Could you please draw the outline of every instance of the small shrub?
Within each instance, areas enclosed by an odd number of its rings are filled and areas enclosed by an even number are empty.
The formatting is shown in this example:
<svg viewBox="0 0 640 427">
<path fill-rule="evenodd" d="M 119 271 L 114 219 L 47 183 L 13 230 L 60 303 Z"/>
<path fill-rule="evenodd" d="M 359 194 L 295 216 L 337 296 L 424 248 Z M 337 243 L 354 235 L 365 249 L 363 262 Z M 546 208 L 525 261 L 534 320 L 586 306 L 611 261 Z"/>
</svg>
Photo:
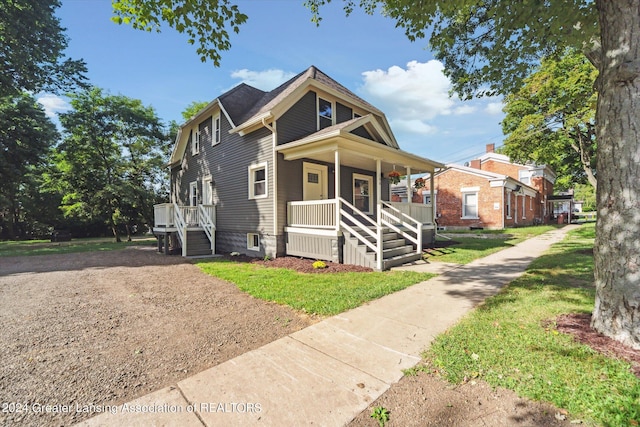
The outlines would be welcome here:
<svg viewBox="0 0 640 427">
<path fill-rule="evenodd" d="M 314 269 L 322 269 L 327 268 L 327 266 L 325 262 L 318 260 L 319 261 L 315 261 L 312 265 Z"/>
<path fill-rule="evenodd" d="M 390 420 L 390 411 L 387 409 L 381 406 L 378 406 L 374 407 L 370 416 L 376 420 L 378 421 L 380 427 L 384 427 L 385 423 Z"/>
</svg>

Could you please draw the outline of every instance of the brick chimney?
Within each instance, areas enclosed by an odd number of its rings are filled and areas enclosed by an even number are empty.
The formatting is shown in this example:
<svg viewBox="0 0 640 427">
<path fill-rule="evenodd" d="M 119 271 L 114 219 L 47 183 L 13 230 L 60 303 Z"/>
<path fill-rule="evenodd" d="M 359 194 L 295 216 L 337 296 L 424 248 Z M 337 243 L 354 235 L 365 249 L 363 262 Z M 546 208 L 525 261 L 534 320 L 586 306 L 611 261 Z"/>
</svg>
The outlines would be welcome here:
<svg viewBox="0 0 640 427">
<path fill-rule="evenodd" d="M 486 153 L 493 153 L 495 150 L 495 144 L 493 143 L 489 144 L 486 144 Z"/>
<path fill-rule="evenodd" d="M 481 169 L 481 160 L 479 159 L 474 159 L 469 162 L 469 167 L 477 169 Z"/>
</svg>

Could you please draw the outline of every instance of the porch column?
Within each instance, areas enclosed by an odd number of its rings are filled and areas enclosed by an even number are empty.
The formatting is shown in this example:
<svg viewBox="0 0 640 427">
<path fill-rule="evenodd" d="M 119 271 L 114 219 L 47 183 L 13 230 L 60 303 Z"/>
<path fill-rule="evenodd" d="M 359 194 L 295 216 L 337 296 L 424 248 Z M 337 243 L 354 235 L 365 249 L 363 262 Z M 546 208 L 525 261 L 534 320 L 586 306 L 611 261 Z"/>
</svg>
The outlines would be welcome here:
<svg viewBox="0 0 640 427">
<path fill-rule="evenodd" d="M 380 211 L 381 193 L 381 180 L 382 182 L 381 173 L 382 175 L 381 166 L 381 161 L 380 159 L 376 159 L 376 205 L 378 208 L 378 225 L 380 222 L 380 214 L 379 209 Z"/>
<path fill-rule="evenodd" d="M 430 177 L 430 192 L 431 210 L 432 218 L 431 222 L 435 225 L 436 215 L 434 193 L 435 168 L 431 170 Z M 437 226 L 436 229 L 437 231 Z"/>
<path fill-rule="evenodd" d="M 335 227 L 339 232 L 340 226 L 340 209 L 341 205 L 340 200 L 340 154 L 339 150 L 335 150 L 334 155 L 335 168 L 334 175 L 334 182 L 335 186 L 334 193 L 334 197 L 336 201 L 335 212 Z"/>
<path fill-rule="evenodd" d="M 407 201 L 408 203 L 412 203 L 412 193 L 411 174 L 411 168 L 407 166 L 406 168 L 407 178 Z"/>
</svg>

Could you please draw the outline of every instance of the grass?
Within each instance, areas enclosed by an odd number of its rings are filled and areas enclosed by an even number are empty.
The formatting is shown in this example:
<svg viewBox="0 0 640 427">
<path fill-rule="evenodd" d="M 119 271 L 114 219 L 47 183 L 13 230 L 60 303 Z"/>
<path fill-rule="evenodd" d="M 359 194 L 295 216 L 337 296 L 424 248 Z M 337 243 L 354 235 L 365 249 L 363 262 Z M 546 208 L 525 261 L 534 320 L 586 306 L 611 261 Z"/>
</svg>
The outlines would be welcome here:
<svg viewBox="0 0 640 427">
<path fill-rule="evenodd" d="M 539 235 L 554 229 L 558 227 L 551 225 L 515 228 L 500 230 L 479 230 L 467 231 L 457 234 L 453 241 L 458 242 L 454 245 L 438 248 L 425 250 L 424 258 L 429 261 L 443 262 L 447 262 L 459 264 L 466 264 L 476 259 L 515 245 L 525 240 Z M 495 236 L 495 238 L 464 237 L 467 234 L 486 234 Z M 439 239 L 440 242 L 448 242 L 447 240 Z"/>
<path fill-rule="evenodd" d="M 306 274 L 283 268 L 272 268 L 250 263 L 241 263 L 220 259 L 198 261 L 197 265 L 206 273 L 233 283 L 240 289 L 257 298 L 287 305 L 295 309 L 319 315 L 334 315 L 420 282 L 432 278 L 433 274 L 402 271 L 356 273 Z"/>
<path fill-rule="evenodd" d="M 637 426 L 640 419 L 640 381 L 630 371 L 630 366 L 625 362 L 606 357 L 573 340 L 571 336 L 560 333 L 553 327 L 554 320 L 559 314 L 575 312 L 591 312 L 594 304 L 593 259 L 591 252 L 595 232 L 593 224 L 587 224 L 574 231 L 562 242 L 553 246 L 551 250 L 532 264 L 525 275 L 513 282 L 499 294 L 489 299 L 446 333 L 438 336 L 424 356 L 429 370 L 437 369 L 449 381 L 457 383 L 479 377 L 492 385 L 512 389 L 522 397 L 549 402 L 560 408 L 568 410 L 572 417 L 607 426 Z"/>
<path fill-rule="evenodd" d="M 131 242 L 124 241 L 120 243 L 116 243 L 112 237 L 110 238 L 80 238 L 65 242 L 51 242 L 47 240 L 11 241 L 0 241 L 0 257 L 15 256 L 22 256 L 43 255 L 65 253 L 73 253 L 95 251 L 108 251 L 121 249 L 133 245 L 155 245 L 155 239 L 148 237 L 134 237 Z"/>
</svg>

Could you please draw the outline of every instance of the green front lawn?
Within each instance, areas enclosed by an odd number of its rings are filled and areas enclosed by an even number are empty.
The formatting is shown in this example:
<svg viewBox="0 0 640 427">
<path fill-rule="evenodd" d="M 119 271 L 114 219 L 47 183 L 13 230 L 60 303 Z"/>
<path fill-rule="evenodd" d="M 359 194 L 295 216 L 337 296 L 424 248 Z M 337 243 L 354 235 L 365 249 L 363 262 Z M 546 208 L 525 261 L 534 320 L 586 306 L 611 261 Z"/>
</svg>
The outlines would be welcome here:
<svg viewBox="0 0 640 427">
<path fill-rule="evenodd" d="M 287 269 L 266 267 L 261 265 L 231 261 L 222 259 L 197 261 L 197 265 L 206 273 L 233 283 L 240 289 L 257 298 L 287 305 L 295 309 L 319 315 L 334 315 L 431 278 L 433 274 L 400 271 L 382 272 L 306 274 Z"/>
<path fill-rule="evenodd" d="M 115 243 L 113 237 L 107 238 L 75 238 L 67 242 L 51 242 L 47 240 L 11 241 L 0 241 L 0 257 L 5 256 L 20 256 L 43 255 L 63 253 L 71 253 L 95 251 L 108 251 L 121 249 L 133 245 L 155 245 L 155 238 L 143 236 L 145 237 L 134 237 L 131 242 L 124 241 L 120 243 Z"/>
<path fill-rule="evenodd" d="M 448 240 L 444 238 L 438 237 L 436 248 L 426 250 L 423 258 L 430 262 L 435 261 L 456 263 L 457 264 L 466 264 L 474 260 L 515 245 L 525 240 L 547 232 L 557 228 L 557 226 L 550 225 L 540 226 L 515 228 L 511 228 L 503 230 L 481 230 L 467 231 L 456 233 L 452 240 Z M 470 234 L 483 234 L 491 237 L 464 237 Z M 451 233 L 447 232 L 445 234 L 449 235 Z"/>
<path fill-rule="evenodd" d="M 637 426 L 640 419 L 640 380 L 632 374 L 628 363 L 604 356 L 581 344 L 576 343 L 571 336 L 558 332 L 554 327 L 555 318 L 562 313 L 588 313 L 593 310 L 594 300 L 592 247 L 595 233 L 593 224 L 588 224 L 570 233 L 564 241 L 553 246 L 549 252 L 532 263 L 525 275 L 513 282 L 499 294 L 489 299 L 447 332 L 438 336 L 425 356 L 429 370 L 435 369 L 451 382 L 458 383 L 479 378 L 493 385 L 515 390 L 521 397 L 550 402 L 556 406 L 568 410 L 572 419 L 581 419 L 609 426 Z"/>
</svg>

